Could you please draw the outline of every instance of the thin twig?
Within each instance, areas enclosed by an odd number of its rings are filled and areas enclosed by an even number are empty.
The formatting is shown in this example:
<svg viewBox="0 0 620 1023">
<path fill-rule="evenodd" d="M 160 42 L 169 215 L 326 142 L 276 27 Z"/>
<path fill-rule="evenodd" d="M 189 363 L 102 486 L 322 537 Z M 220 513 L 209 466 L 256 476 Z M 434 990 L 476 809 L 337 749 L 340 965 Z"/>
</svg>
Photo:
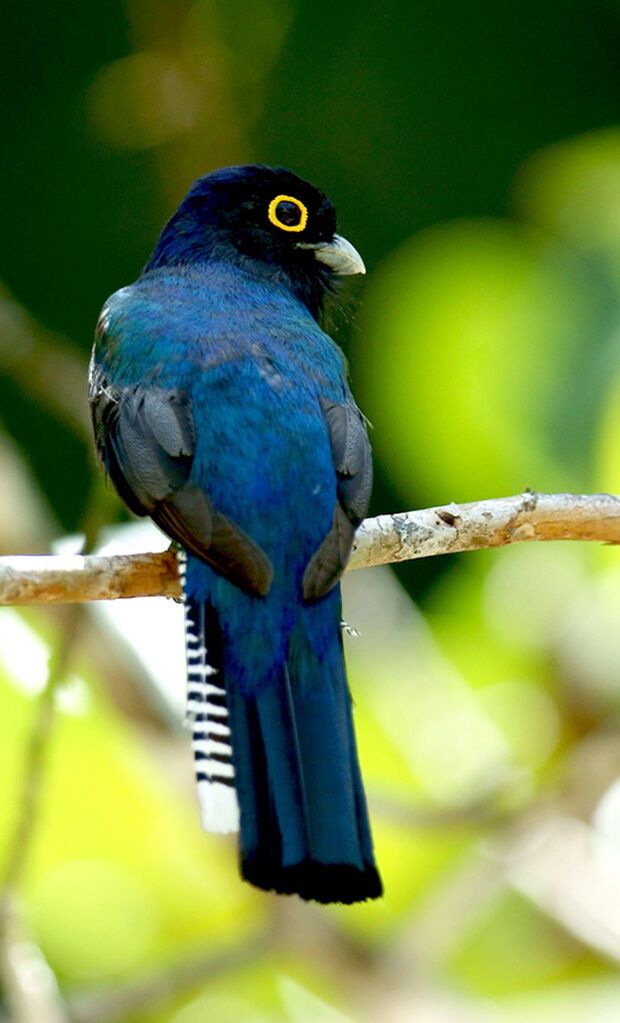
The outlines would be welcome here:
<svg viewBox="0 0 620 1023">
<path fill-rule="evenodd" d="M 74 1023 L 113 1023 L 156 1010 L 160 1012 L 168 1005 L 192 989 L 233 971 L 258 962 L 274 950 L 277 935 L 271 926 L 266 931 L 222 952 L 182 961 L 141 979 L 94 994 L 86 994 L 74 1000 L 70 1007 L 70 1020 Z"/>
<path fill-rule="evenodd" d="M 47 681 L 36 706 L 34 719 L 25 754 L 25 767 L 22 790 L 18 798 L 18 819 L 12 838 L 0 891 L 0 898 L 6 892 L 15 890 L 19 885 L 25 869 L 27 857 L 38 816 L 42 780 L 45 768 L 45 761 L 51 733 L 54 713 L 54 698 L 57 687 L 65 675 L 69 659 L 73 650 L 83 616 L 83 608 L 76 605 L 67 611 L 63 634 L 58 647 L 52 656 Z"/>
<path fill-rule="evenodd" d="M 12 1012 L 12 1023 L 65 1023 L 67 1018 L 54 976 L 41 951 L 30 938 L 22 916 L 18 893 L 40 817 L 39 813 L 47 753 L 53 725 L 55 691 L 65 675 L 84 614 L 83 606 L 75 605 L 66 611 L 62 638 L 51 659 L 47 682 L 37 704 L 32 728 L 25 753 L 25 763 L 22 788 L 17 800 L 18 816 L 12 836 L 0 892 L 0 974 Z"/>
<path fill-rule="evenodd" d="M 492 548 L 521 541 L 578 540 L 620 544 L 620 496 L 608 494 L 580 495 L 526 493 L 516 496 L 443 506 L 367 519 L 358 530 L 348 570 L 443 554 Z M 12 556 L 0 558 L 0 605 L 76 602 L 157 595 L 180 598 L 176 556 L 172 550 L 157 554 L 122 555 L 109 557 L 90 556 Z"/>
<path fill-rule="evenodd" d="M 76 350 L 67 338 L 45 329 L 17 302 L 4 286 L 0 284 L 0 371 L 17 384 L 21 384 L 31 400 L 65 424 L 81 439 L 90 444 L 92 432 L 85 385 L 86 361 L 83 351 Z"/>
<path fill-rule="evenodd" d="M 55 977 L 38 946 L 31 940 L 24 922 L 18 898 L 5 891 L 0 904 L 0 974 L 5 1001 L 11 1012 L 10 1023 L 69 1023 L 69 1018 L 65 1010 Z"/>
</svg>

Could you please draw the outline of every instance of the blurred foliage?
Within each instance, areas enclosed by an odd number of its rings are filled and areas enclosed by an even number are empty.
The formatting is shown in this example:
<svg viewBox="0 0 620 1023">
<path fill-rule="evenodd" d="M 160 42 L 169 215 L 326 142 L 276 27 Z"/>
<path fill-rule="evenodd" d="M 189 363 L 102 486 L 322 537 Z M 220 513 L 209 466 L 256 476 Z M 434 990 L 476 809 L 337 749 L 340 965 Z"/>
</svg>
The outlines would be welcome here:
<svg viewBox="0 0 620 1023">
<path fill-rule="evenodd" d="M 84 378 L 95 319 L 106 295 L 137 276 L 163 223 L 194 178 L 218 165 L 255 160 L 283 164 L 321 185 L 337 204 L 341 229 L 363 253 L 370 271 L 357 324 L 341 338 L 350 358 L 354 390 L 371 421 L 376 463 L 375 512 L 539 490 L 620 491 L 620 131 L 618 127 L 620 10 L 612 0 L 546 0 L 527 11 L 519 3 L 328 3 L 324 0 L 129 0 L 103 4 L 50 1 L 43 5 L 10 3 L 3 12 L 3 242 L 0 258 L 0 546 L 2 553 L 46 551 L 54 537 L 79 529 L 89 507 L 103 523 L 126 518 L 119 501 L 102 486 L 91 455 Z M 168 726 L 132 636 L 106 631 L 98 618 L 81 634 L 70 677 L 59 690 L 41 810 L 22 885 L 26 923 L 69 999 L 83 999 L 82 1019 L 150 1023 L 391 1020 L 419 1018 L 430 1023 L 616 1020 L 620 1009 L 615 932 L 569 901 L 570 883 L 554 898 L 515 878 L 505 859 L 522 829 L 560 814 L 592 819 L 610 851 L 620 848 L 615 778 L 620 772 L 620 566 L 615 550 L 556 544 L 518 547 L 401 566 L 397 577 L 376 570 L 346 580 L 345 615 L 363 634 L 348 645 L 359 740 L 387 896 L 378 905 L 323 909 L 256 893 L 237 879 L 234 842 L 200 833 L 192 789 L 189 743 Z M 54 614 L 0 610 L 1 860 L 6 858 L 17 818 L 28 735 L 61 626 Z M 196 973 L 166 999 L 143 998 L 106 1017 L 105 996 L 196 961 Z M 566 849 L 574 893 L 586 888 L 587 863 L 577 868 Z"/>
</svg>

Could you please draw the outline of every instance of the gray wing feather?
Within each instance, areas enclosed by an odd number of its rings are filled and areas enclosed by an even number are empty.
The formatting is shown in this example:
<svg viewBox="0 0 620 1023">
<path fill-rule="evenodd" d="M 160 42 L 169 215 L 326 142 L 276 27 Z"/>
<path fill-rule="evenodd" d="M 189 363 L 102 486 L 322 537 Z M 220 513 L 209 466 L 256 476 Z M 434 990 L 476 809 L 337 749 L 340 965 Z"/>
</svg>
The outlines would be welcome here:
<svg viewBox="0 0 620 1023">
<path fill-rule="evenodd" d="M 262 550 L 242 529 L 213 507 L 210 496 L 189 481 L 196 439 L 190 397 L 177 389 L 166 390 L 139 386 L 123 387 L 108 383 L 99 365 L 93 364 L 90 376 L 90 401 L 98 453 L 119 494 L 136 515 L 148 515 L 174 540 L 200 559 L 210 564 L 238 586 L 264 596 L 270 588 L 273 572 L 270 560 Z"/>
<path fill-rule="evenodd" d="M 349 558 L 356 529 L 366 514 L 372 487 L 372 455 L 364 418 L 355 404 L 340 404 L 321 399 L 321 406 L 328 425 L 333 461 L 337 476 L 337 488 L 338 502 L 335 509 L 331 529 L 306 567 L 303 580 L 303 591 L 305 600 L 317 600 L 331 589 L 343 573 Z"/>
</svg>

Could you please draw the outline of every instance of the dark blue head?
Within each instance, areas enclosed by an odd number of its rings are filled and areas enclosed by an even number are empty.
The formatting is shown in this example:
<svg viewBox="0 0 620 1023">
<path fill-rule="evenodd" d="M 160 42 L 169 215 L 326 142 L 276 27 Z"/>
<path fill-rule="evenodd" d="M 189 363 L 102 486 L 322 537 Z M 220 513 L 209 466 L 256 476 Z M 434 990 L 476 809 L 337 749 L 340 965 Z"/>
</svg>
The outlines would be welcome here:
<svg viewBox="0 0 620 1023">
<path fill-rule="evenodd" d="M 289 286 L 317 316 L 325 292 L 330 290 L 334 276 L 365 272 L 361 259 L 351 244 L 336 234 L 335 208 L 320 190 L 287 170 L 256 165 L 230 167 L 215 171 L 197 180 L 163 231 L 145 272 L 167 266 L 187 267 L 217 261 L 243 265 L 254 272 Z"/>
</svg>

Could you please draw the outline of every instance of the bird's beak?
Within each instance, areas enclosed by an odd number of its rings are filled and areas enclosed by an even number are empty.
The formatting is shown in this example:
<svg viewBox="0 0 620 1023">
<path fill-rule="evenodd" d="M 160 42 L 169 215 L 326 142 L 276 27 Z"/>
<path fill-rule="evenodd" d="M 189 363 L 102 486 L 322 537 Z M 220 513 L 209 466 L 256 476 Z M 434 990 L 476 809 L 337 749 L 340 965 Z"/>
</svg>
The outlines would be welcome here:
<svg viewBox="0 0 620 1023">
<path fill-rule="evenodd" d="M 313 250 L 316 259 L 326 264 L 338 275 L 365 274 L 366 270 L 363 260 L 352 244 L 345 238 L 336 234 L 331 242 L 307 243 L 300 243 L 299 247 Z"/>
</svg>

